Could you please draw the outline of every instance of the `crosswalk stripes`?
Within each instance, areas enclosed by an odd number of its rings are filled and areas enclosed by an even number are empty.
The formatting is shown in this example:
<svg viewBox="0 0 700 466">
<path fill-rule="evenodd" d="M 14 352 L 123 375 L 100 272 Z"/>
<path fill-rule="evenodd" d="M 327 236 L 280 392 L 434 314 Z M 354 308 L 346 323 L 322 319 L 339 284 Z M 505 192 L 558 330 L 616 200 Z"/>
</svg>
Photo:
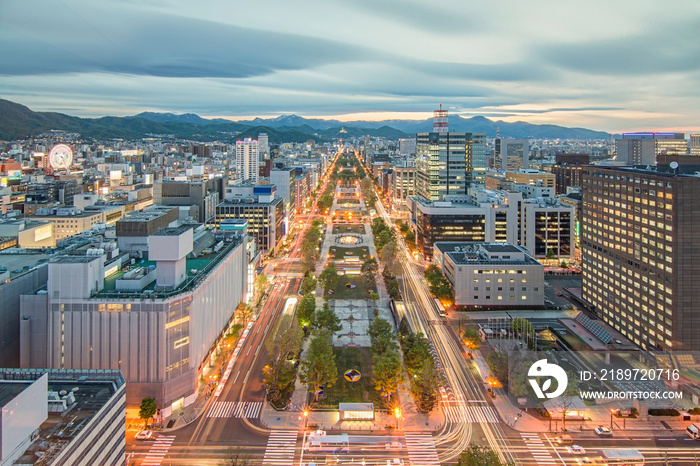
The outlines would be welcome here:
<svg viewBox="0 0 700 466">
<path fill-rule="evenodd" d="M 500 421 L 494 409 L 489 406 L 460 406 L 446 403 L 442 405 L 447 419 L 450 423 L 499 423 Z"/>
<path fill-rule="evenodd" d="M 405 433 L 405 439 L 409 458 L 413 466 L 440 466 L 438 456 L 433 437 L 431 434 L 409 433 Z"/>
<path fill-rule="evenodd" d="M 521 436 L 527 447 L 538 465 L 552 465 L 557 464 L 547 448 L 538 434 L 534 433 L 521 433 Z"/>
<path fill-rule="evenodd" d="M 298 431 L 274 431 L 270 433 L 262 464 L 264 465 L 285 466 L 293 466 L 298 433 Z"/>
<path fill-rule="evenodd" d="M 207 417 L 214 418 L 258 418 L 262 409 L 263 402 L 215 402 L 207 414 Z"/>
<path fill-rule="evenodd" d="M 165 436 L 161 435 L 156 440 L 145 457 L 141 464 L 145 466 L 159 466 L 163 460 L 175 438 L 175 436 Z"/>
</svg>

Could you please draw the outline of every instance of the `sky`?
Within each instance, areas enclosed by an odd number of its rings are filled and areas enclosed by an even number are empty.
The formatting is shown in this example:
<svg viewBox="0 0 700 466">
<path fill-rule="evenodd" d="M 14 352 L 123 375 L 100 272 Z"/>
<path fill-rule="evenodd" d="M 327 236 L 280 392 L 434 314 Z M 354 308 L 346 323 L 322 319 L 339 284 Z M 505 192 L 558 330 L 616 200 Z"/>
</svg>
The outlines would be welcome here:
<svg viewBox="0 0 700 466">
<path fill-rule="evenodd" d="M 346 120 L 427 119 L 440 102 L 453 114 L 469 117 L 479 115 L 495 120 L 558 124 L 614 132 L 634 130 L 700 130 L 700 2 L 696 0 L 526 0 L 444 0 L 440 2 L 405 0 L 187 0 L 0 0 L 0 96 L 39 111 L 55 111 L 85 117 L 133 115 L 145 111 L 184 113 L 236 119 L 292 114 Z"/>
</svg>

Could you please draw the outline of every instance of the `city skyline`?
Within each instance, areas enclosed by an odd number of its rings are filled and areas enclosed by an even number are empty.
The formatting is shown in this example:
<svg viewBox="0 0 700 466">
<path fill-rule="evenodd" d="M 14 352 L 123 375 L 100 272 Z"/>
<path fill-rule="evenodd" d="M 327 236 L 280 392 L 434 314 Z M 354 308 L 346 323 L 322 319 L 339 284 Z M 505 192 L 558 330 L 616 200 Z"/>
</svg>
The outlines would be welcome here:
<svg viewBox="0 0 700 466">
<path fill-rule="evenodd" d="M 559 124 L 615 132 L 638 130 L 698 131 L 698 65 L 691 58 L 699 52 L 694 33 L 700 20 L 700 4 L 677 0 L 668 5 L 645 2 L 632 9 L 600 2 L 466 4 L 451 2 L 428 6 L 417 2 L 343 3 L 311 2 L 304 6 L 275 2 L 235 5 L 214 1 L 208 9 L 176 1 L 156 1 L 136 3 L 67 1 L 58 3 L 40 0 L 0 6 L 0 42 L 7 51 L 0 60 L 0 96 L 42 111 L 55 111 L 80 116 L 131 115 L 150 110 L 236 119 L 290 114 L 345 120 L 425 119 L 440 101 L 452 112 L 466 117 L 481 115 L 496 120 Z"/>
</svg>

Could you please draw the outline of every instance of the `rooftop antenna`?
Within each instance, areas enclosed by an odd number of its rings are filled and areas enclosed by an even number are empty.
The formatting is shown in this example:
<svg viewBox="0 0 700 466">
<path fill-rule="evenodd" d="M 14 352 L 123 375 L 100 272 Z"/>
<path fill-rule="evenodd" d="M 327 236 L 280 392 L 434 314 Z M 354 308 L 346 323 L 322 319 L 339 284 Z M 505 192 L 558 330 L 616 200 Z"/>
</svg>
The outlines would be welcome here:
<svg viewBox="0 0 700 466">
<path fill-rule="evenodd" d="M 433 132 L 440 133 L 448 133 L 448 110 L 442 108 L 442 103 L 439 104 L 439 109 L 435 110 L 434 109 L 433 127 Z"/>
</svg>

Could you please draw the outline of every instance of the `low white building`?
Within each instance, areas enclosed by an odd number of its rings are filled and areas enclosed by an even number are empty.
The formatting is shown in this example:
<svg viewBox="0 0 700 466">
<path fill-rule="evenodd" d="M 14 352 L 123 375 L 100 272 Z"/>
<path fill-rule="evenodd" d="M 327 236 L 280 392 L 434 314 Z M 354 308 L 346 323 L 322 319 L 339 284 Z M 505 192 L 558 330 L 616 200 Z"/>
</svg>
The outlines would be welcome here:
<svg viewBox="0 0 700 466">
<path fill-rule="evenodd" d="M 544 266 L 532 257 L 525 248 L 504 243 L 438 242 L 434 244 L 433 262 L 438 265 L 447 279 L 452 283 L 455 297 L 455 305 L 461 307 L 512 308 L 535 308 L 544 306 Z"/>
</svg>

